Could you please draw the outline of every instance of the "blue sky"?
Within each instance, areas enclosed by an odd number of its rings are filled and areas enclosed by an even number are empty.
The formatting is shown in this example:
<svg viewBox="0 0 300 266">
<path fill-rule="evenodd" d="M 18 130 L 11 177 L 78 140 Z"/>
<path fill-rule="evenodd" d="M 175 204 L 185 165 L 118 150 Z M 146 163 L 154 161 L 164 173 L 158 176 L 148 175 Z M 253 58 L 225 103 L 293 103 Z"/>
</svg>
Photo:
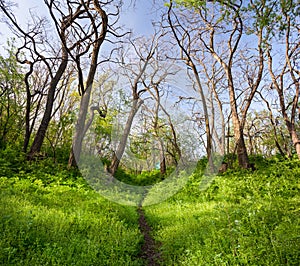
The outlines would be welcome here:
<svg viewBox="0 0 300 266">
<path fill-rule="evenodd" d="M 127 24 L 131 28 L 138 34 L 150 34 L 152 31 L 152 26 L 151 21 L 156 18 L 155 17 L 156 15 L 152 8 L 152 1 L 150 0 L 137 0 L 135 6 L 128 9 L 124 6 L 124 12 L 121 18 L 122 23 Z"/>
<path fill-rule="evenodd" d="M 120 22 L 125 26 L 129 28 L 133 29 L 134 33 L 138 35 L 147 35 L 152 33 L 152 26 L 151 22 L 155 17 L 156 15 L 152 8 L 152 1 L 148 0 L 137 0 L 134 6 L 130 5 L 130 0 L 127 0 L 123 8 L 121 17 Z M 19 6 L 14 8 L 15 12 L 15 15 L 20 23 L 26 28 L 26 23 L 30 18 L 29 9 L 38 14 L 47 16 L 47 10 L 42 0 L 17 0 L 13 1 Z M 5 24 L 1 23 L 0 30 L 0 53 L 3 53 L 3 45 L 6 45 L 6 41 L 12 36 L 9 29 L 7 28 Z"/>
</svg>

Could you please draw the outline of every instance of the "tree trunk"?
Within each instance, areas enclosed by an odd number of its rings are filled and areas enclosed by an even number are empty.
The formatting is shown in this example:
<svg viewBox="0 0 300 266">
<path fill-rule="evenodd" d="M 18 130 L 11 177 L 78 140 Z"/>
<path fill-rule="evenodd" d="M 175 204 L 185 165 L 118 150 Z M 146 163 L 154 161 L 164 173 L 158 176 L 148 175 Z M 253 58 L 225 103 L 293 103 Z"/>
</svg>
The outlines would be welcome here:
<svg viewBox="0 0 300 266">
<path fill-rule="evenodd" d="M 26 154 L 29 144 L 31 132 L 30 129 L 30 120 L 31 102 L 31 97 L 30 92 L 27 92 L 26 104 L 25 121 L 25 134 L 23 148 L 23 152 L 25 152 Z"/>
<path fill-rule="evenodd" d="M 160 94 L 158 89 L 157 86 L 154 86 L 154 87 L 156 94 L 156 103 L 155 112 L 154 129 L 155 135 L 158 140 L 159 145 L 160 161 L 160 172 L 162 176 L 165 175 L 166 171 L 166 166 L 165 151 L 164 142 L 162 138 L 160 137 L 159 128 L 159 110 L 161 105 L 160 98 Z"/>
<path fill-rule="evenodd" d="M 234 85 L 233 80 L 231 69 L 232 68 L 225 64 L 223 60 L 219 57 L 217 55 L 214 51 L 213 55 L 216 59 L 222 66 L 225 71 L 228 81 L 228 89 L 229 93 L 230 105 L 232 115 L 232 119 L 234 132 L 234 136 L 236 144 L 239 166 L 246 169 L 250 167 L 249 160 L 245 143 L 243 131 L 247 112 L 245 110 L 243 114 L 244 118 L 241 123 L 237 109 L 237 104 Z M 248 100 L 250 103 L 252 99 L 254 94 L 254 90 L 251 93 L 252 95 Z"/>
<path fill-rule="evenodd" d="M 75 127 L 75 131 L 72 144 L 72 150 L 71 148 L 68 164 L 69 167 L 73 166 L 74 167 L 78 166 L 76 162 L 79 162 L 82 146 L 82 144 L 85 132 L 85 123 L 87 115 L 90 99 L 92 87 L 90 85 L 82 96 L 80 103 L 80 107 L 76 125 Z"/>
<path fill-rule="evenodd" d="M 295 145 L 294 143 L 296 151 L 299 161 L 300 159 L 300 141 L 298 141 Z"/>
<path fill-rule="evenodd" d="M 239 140 L 236 139 L 237 143 L 237 154 L 238 158 L 239 166 L 245 169 L 248 169 L 250 167 L 249 160 L 245 143 L 242 129 L 239 136 Z"/>
<path fill-rule="evenodd" d="M 47 130 L 51 119 L 51 116 L 54 103 L 56 89 L 59 82 L 66 69 L 68 62 L 68 54 L 62 43 L 62 60 L 58 69 L 55 75 L 51 81 L 50 86 L 48 92 L 45 110 L 42 120 L 35 137 L 33 143 L 27 156 L 29 160 L 34 158 L 35 154 L 36 154 L 40 152 L 45 136 Z"/>
<path fill-rule="evenodd" d="M 123 134 L 121 138 L 118 146 L 117 149 L 114 154 L 113 157 L 111 164 L 108 170 L 113 176 L 119 167 L 120 161 L 124 153 L 126 145 L 131 128 L 133 121 L 134 118 L 139 108 L 143 102 L 141 99 L 138 98 L 133 100 L 132 106 L 125 126 Z"/>
<path fill-rule="evenodd" d="M 30 65 L 30 69 L 29 70 L 25 75 L 24 79 L 26 90 L 26 102 L 25 121 L 25 134 L 23 148 L 23 152 L 26 153 L 28 148 L 31 134 L 32 130 L 30 126 L 30 120 L 31 104 L 32 94 L 31 96 L 30 87 L 29 78 L 33 71 L 33 63 L 29 62 L 25 62 Z M 24 63 L 20 61 L 18 61 L 21 63 Z M 34 125 L 34 122 L 31 124 Z"/>
<path fill-rule="evenodd" d="M 208 161 L 210 171 L 212 174 L 215 170 L 215 169 L 212 151 L 212 136 L 209 118 L 207 103 L 207 100 L 204 94 L 203 88 L 200 79 L 197 68 L 196 67 L 192 60 L 190 62 L 190 67 L 192 68 L 196 81 L 196 82 L 201 99 L 204 114 L 205 120 L 206 140 L 206 150 Z"/>
<path fill-rule="evenodd" d="M 235 96 L 235 92 L 232 80 L 231 70 L 227 69 L 227 72 L 229 89 L 230 105 L 232 113 L 232 118 L 234 130 L 234 136 L 236 144 L 237 150 L 237 154 L 239 166 L 245 169 L 249 168 L 250 167 L 249 162 L 249 160 L 245 143 L 244 138 L 243 129 L 240 122 L 237 110 L 237 105 Z"/>
<path fill-rule="evenodd" d="M 294 125 L 293 125 L 288 128 L 296 151 L 296 153 L 298 157 L 299 160 L 300 158 L 300 141 L 296 131 Z"/>
<path fill-rule="evenodd" d="M 164 147 L 163 141 L 160 138 L 159 142 L 160 158 L 160 172 L 162 176 L 166 174 L 166 163 Z"/>
<path fill-rule="evenodd" d="M 75 130 L 75 135 L 74 135 L 68 163 L 68 167 L 76 167 L 80 159 L 81 150 L 82 148 L 82 144 L 85 133 L 88 129 L 85 124 L 91 95 L 92 88 L 98 64 L 98 59 L 100 48 L 104 41 L 106 36 L 108 24 L 108 18 L 106 13 L 100 6 L 98 1 L 94 1 L 95 8 L 101 17 L 102 23 L 100 34 L 96 31 L 94 32 L 96 39 L 95 43 L 93 44 L 93 48 L 91 56 L 91 61 L 87 79 L 85 87 L 87 89 L 84 89 L 83 84 L 81 90 L 82 96 L 80 104 L 80 108 Z M 83 69 L 78 69 L 81 74 Z M 80 68 L 80 64 L 76 65 Z"/>
</svg>

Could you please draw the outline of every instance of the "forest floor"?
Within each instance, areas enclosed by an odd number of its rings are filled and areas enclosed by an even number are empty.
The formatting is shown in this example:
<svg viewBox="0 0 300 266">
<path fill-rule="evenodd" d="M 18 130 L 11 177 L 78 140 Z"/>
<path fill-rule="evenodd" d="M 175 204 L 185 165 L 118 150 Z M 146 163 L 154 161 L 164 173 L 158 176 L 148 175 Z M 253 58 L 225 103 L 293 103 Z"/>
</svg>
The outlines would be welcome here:
<svg viewBox="0 0 300 266">
<path fill-rule="evenodd" d="M 158 249 L 160 245 L 160 243 L 158 243 L 152 238 L 151 233 L 152 229 L 147 222 L 144 212 L 141 206 L 138 208 L 139 220 L 139 226 L 142 234 L 144 238 L 143 244 L 141 248 L 141 252 L 140 257 L 145 260 L 147 261 L 147 265 L 150 266 L 159 266 L 161 261 L 161 255 Z"/>
<path fill-rule="evenodd" d="M 168 266 L 193 265 L 197 266 L 242 265 L 300 265 L 300 238 L 299 234 L 300 224 L 300 164 L 298 159 L 288 160 L 275 157 L 267 160 L 263 158 L 256 158 L 257 171 L 239 170 L 230 170 L 216 177 L 205 190 L 201 189 L 204 181 L 201 168 L 192 175 L 187 185 L 172 197 L 158 204 L 146 206 L 141 203 L 139 207 L 119 205 L 107 200 L 89 187 L 77 173 L 53 164 L 51 160 L 29 164 L 17 163 L 14 156 L 11 163 L 7 159 L 0 160 L 0 265 L 13 265 L 20 266 L 43 265 L 63 266 L 74 265 L 93 265 Z"/>
</svg>

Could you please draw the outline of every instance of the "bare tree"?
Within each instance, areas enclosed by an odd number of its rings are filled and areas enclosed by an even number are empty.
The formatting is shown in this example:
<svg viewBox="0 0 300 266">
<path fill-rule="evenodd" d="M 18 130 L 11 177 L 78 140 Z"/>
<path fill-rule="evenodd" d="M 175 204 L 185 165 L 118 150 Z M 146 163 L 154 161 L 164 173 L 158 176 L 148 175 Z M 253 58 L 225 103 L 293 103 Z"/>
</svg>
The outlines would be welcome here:
<svg viewBox="0 0 300 266">
<path fill-rule="evenodd" d="M 207 157 L 209 161 L 210 169 L 214 172 L 214 166 L 212 158 L 212 133 L 210 123 L 209 114 L 209 110 L 204 90 L 199 73 L 197 65 L 193 56 L 194 51 L 192 45 L 194 41 L 192 34 L 194 30 L 194 28 L 189 27 L 189 29 L 185 28 L 183 24 L 179 20 L 175 12 L 172 12 L 172 2 L 169 7 L 168 14 L 168 23 L 170 27 L 174 37 L 180 49 L 181 58 L 180 59 L 184 61 L 188 68 L 192 70 L 194 76 L 195 84 L 197 88 L 200 95 L 204 114 L 205 127 L 206 133 L 206 147 Z M 174 21 L 172 20 L 172 16 L 175 17 Z M 196 27 L 199 25 L 195 25 Z"/>
<path fill-rule="evenodd" d="M 300 30 L 299 25 L 292 23 L 291 17 L 288 11 L 281 9 L 285 26 L 283 34 L 284 38 L 284 43 L 283 48 L 285 52 L 284 57 L 281 62 L 281 67 L 275 67 L 274 59 L 277 53 L 270 42 L 267 47 L 268 68 L 271 79 L 271 87 L 276 90 L 279 98 L 279 104 L 282 115 L 299 159 L 300 159 L 300 139 L 297 130 L 297 121 L 299 121 L 300 113 L 299 99 L 300 87 L 299 55 L 300 51 Z"/>
<path fill-rule="evenodd" d="M 112 4 L 112 0 L 102 4 L 99 0 L 92 1 L 67 1 L 66 9 L 69 11 L 70 15 L 61 14 L 61 16 L 66 18 L 69 20 L 76 20 L 69 34 L 74 38 L 82 41 L 77 42 L 67 49 L 68 53 L 76 65 L 78 73 L 78 86 L 81 97 L 80 107 L 73 140 L 72 148 L 69 159 L 69 166 L 76 166 L 76 161 L 80 159 L 81 148 L 84 135 L 87 130 L 87 126 L 91 123 L 86 123 L 87 113 L 91 95 L 92 88 L 99 62 L 99 53 L 102 45 L 106 38 L 106 35 L 109 30 L 108 20 L 108 16 L 104 8 Z M 54 12 L 61 12 L 61 11 L 57 0 L 54 6 L 53 1 L 49 1 L 48 6 L 53 19 L 55 18 Z M 84 83 L 84 72 L 86 72 L 86 80 Z M 118 6 L 117 8 L 117 13 L 111 16 L 118 16 Z M 85 59 L 85 65 L 81 63 Z M 56 21 L 56 25 L 58 25 L 58 21 Z M 67 48 L 67 43 L 64 44 Z M 86 26 L 82 26 L 83 23 Z"/>
<path fill-rule="evenodd" d="M 37 91 L 32 94 L 30 87 L 30 78 L 33 73 L 36 66 L 43 64 L 46 69 L 46 73 L 44 85 L 47 87 L 45 106 L 41 121 L 27 157 L 31 160 L 41 149 L 49 123 L 50 123 L 55 97 L 59 83 L 66 70 L 68 63 L 68 53 L 65 45 L 68 29 L 73 22 L 66 19 L 61 20 L 58 33 L 61 37 L 61 44 L 58 50 L 60 52 L 53 52 L 56 50 L 49 40 L 50 36 L 47 36 L 47 24 L 45 18 L 38 19 L 32 13 L 32 27 L 28 30 L 24 30 L 18 22 L 12 11 L 5 1 L 1 1 L 0 4 L 1 9 L 5 15 L 8 24 L 18 38 L 23 39 L 23 45 L 18 50 L 16 57 L 21 64 L 29 65 L 29 69 L 25 76 L 25 80 L 27 95 L 26 120 L 26 132 L 24 144 L 24 150 L 27 150 L 29 140 L 33 127 L 30 128 L 30 114 L 32 98 L 41 91 Z"/>
<path fill-rule="evenodd" d="M 252 37 L 257 39 L 257 55 L 252 55 L 246 59 L 249 65 L 251 59 L 257 64 L 248 72 L 250 83 L 243 82 L 243 87 L 242 92 L 238 93 L 241 85 L 238 76 L 235 76 L 235 68 L 238 64 L 237 55 L 242 60 L 241 53 L 246 47 L 241 47 L 241 39 L 244 33 L 244 19 L 242 16 L 242 3 L 236 2 L 232 3 L 226 1 L 221 3 L 217 2 L 211 3 L 206 7 L 200 6 L 196 4 L 190 9 L 183 11 L 179 9 L 172 11 L 173 7 L 171 0 L 169 10 L 169 14 L 173 13 L 177 26 L 182 24 L 178 22 L 180 11 L 183 15 L 179 18 L 186 21 L 192 25 L 199 25 L 198 30 L 198 40 L 193 40 L 192 44 L 196 42 L 200 46 L 211 55 L 211 60 L 215 60 L 223 69 L 227 84 L 233 125 L 238 157 L 239 165 L 244 168 L 249 168 L 249 161 L 243 132 L 246 116 L 255 93 L 260 84 L 263 72 L 264 65 L 263 61 L 262 38 L 263 27 L 257 27 Z M 192 51 L 193 47 L 188 45 L 189 52 Z M 239 107 L 238 101 L 238 97 L 241 103 Z M 188 36 L 188 31 L 183 33 Z M 258 13 L 262 10 L 256 10 Z"/>
<path fill-rule="evenodd" d="M 124 65 L 124 70 L 130 84 L 131 92 L 131 106 L 123 132 L 116 150 L 114 153 L 111 164 L 109 168 L 109 172 L 114 175 L 120 163 L 120 161 L 124 153 L 129 134 L 131 129 L 134 118 L 144 101 L 141 97 L 144 92 L 146 91 L 144 87 L 141 88 L 142 81 L 145 79 L 145 75 L 149 64 L 152 59 L 153 61 L 153 56 L 157 47 L 157 36 L 154 35 L 149 46 L 148 47 L 148 43 L 141 44 L 140 48 L 133 42 L 131 40 L 131 46 L 135 52 L 135 57 L 137 55 L 138 61 L 129 62 L 126 66 L 125 61 L 125 54 L 123 54 L 121 60 Z M 141 46 L 144 45 L 144 47 Z"/>
<path fill-rule="evenodd" d="M 278 119 L 275 118 L 273 112 L 272 108 L 270 103 L 266 98 L 261 92 L 258 92 L 259 95 L 261 100 L 266 104 L 268 113 L 267 118 L 269 119 L 274 136 L 274 139 L 275 145 L 282 156 L 285 156 L 285 153 L 280 143 L 279 136 L 280 128 L 278 128 Z M 268 132 L 268 130 L 266 130 L 263 128 L 261 129 L 266 131 L 264 132 Z"/>
<path fill-rule="evenodd" d="M 146 87 L 148 88 L 150 93 L 154 98 L 156 102 L 157 103 L 156 108 L 161 109 L 167 120 L 166 124 L 169 128 L 170 134 L 170 136 L 166 135 L 165 137 L 168 139 L 168 143 L 170 143 L 172 147 L 173 148 L 168 148 L 168 145 L 165 145 L 163 141 L 159 136 L 158 123 L 157 125 L 155 120 L 154 124 L 154 128 L 159 139 L 160 149 L 161 168 L 162 174 L 165 174 L 166 169 L 166 165 L 165 154 L 168 153 L 173 159 L 176 167 L 178 165 L 179 161 L 183 161 L 181 148 L 180 147 L 176 130 L 175 126 L 172 120 L 172 118 L 169 112 L 166 107 L 164 107 L 161 103 L 161 97 L 159 92 L 159 88 L 160 84 L 156 82 L 152 82 Z M 154 93 L 150 91 L 154 89 Z M 172 151 L 174 150 L 175 152 Z"/>
<path fill-rule="evenodd" d="M 127 141 L 130 136 L 130 131 L 132 127 L 133 121 L 142 105 L 143 107 L 141 111 L 150 113 L 153 119 L 151 123 L 153 132 L 158 143 L 160 155 L 161 170 L 163 174 L 166 172 L 165 149 L 163 141 L 160 137 L 159 128 L 159 112 L 163 111 L 167 116 L 160 101 L 160 92 L 164 90 L 163 86 L 166 83 L 169 76 L 174 76 L 177 72 L 178 68 L 168 61 L 165 54 L 168 45 L 163 39 L 164 33 L 161 29 L 155 33 L 148 39 L 143 38 L 129 39 L 130 44 L 128 48 L 124 48 L 121 57 L 121 67 L 118 73 L 128 82 L 130 89 L 130 93 L 129 108 L 128 115 L 121 134 L 119 142 L 113 156 L 112 162 L 109 169 L 110 173 L 114 174 L 118 167 L 124 153 Z M 172 135 L 176 134 L 173 126 Z"/>
</svg>

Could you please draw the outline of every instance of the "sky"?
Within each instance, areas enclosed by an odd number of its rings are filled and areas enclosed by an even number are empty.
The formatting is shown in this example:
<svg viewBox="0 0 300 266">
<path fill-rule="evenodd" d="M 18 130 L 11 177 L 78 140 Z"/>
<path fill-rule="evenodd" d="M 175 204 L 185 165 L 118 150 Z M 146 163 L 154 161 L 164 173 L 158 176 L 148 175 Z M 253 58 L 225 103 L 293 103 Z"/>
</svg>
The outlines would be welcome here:
<svg viewBox="0 0 300 266">
<path fill-rule="evenodd" d="M 16 5 L 13 9 L 15 11 L 14 15 L 16 16 L 18 22 L 25 27 L 26 23 L 30 17 L 29 9 L 30 10 L 31 9 L 40 14 L 43 13 L 43 9 L 41 5 L 41 0 L 26 0 L 28 1 L 21 0 L 20 0 L 13 1 L 17 4 Z M 5 46 L 8 39 L 9 39 L 13 36 L 7 26 L 3 23 L 1 23 L 0 30 L 1 37 L 0 40 L 0 44 L 1 46 L 0 51 L 2 54 L 3 50 L 3 46 Z"/>
<path fill-rule="evenodd" d="M 152 20 L 160 20 L 159 14 L 160 10 L 157 11 L 160 2 L 162 5 L 164 1 L 156 1 L 153 7 L 153 0 L 125 0 L 121 12 L 120 20 L 120 24 L 125 26 L 120 31 L 128 31 L 125 29 L 131 29 L 135 36 L 148 36 L 153 33 L 153 29 Z M 11 0 L 17 4 L 14 8 L 15 13 L 14 14 L 18 21 L 23 27 L 25 30 L 27 24 L 31 19 L 30 12 L 43 16 L 49 17 L 50 21 L 51 19 L 48 14 L 47 8 L 43 0 Z M 0 23 L 0 55 L 5 55 L 6 53 L 4 47 L 6 47 L 7 40 L 13 37 L 12 33 L 4 23 Z M 178 86 L 186 86 L 185 81 L 177 81 L 176 84 Z M 107 42 L 102 48 L 102 52 L 106 54 L 106 48 L 109 43 Z"/>
<path fill-rule="evenodd" d="M 127 0 L 123 8 L 121 16 L 120 21 L 126 28 L 131 28 L 135 34 L 142 35 L 147 35 L 152 33 L 152 21 L 157 15 L 152 8 L 152 1 L 148 0 L 140 0 L 136 1 L 135 5 L 130 5 L 131 0 Z M 14 8 L 17 19 L 25 28 L 26 24 L 30 19 L 30 15 L 29 10 L 39 15 L 47 16 L 47 10 L 43 0 L 13 0 L 18 5 Z M 3 48 L 6 44 L 7 40 L 13 36 L 10 31 L 5 24 L 1 23 L 0 26 L 0 54 L 3 54 L 4 49 Z"/>
</svg>

